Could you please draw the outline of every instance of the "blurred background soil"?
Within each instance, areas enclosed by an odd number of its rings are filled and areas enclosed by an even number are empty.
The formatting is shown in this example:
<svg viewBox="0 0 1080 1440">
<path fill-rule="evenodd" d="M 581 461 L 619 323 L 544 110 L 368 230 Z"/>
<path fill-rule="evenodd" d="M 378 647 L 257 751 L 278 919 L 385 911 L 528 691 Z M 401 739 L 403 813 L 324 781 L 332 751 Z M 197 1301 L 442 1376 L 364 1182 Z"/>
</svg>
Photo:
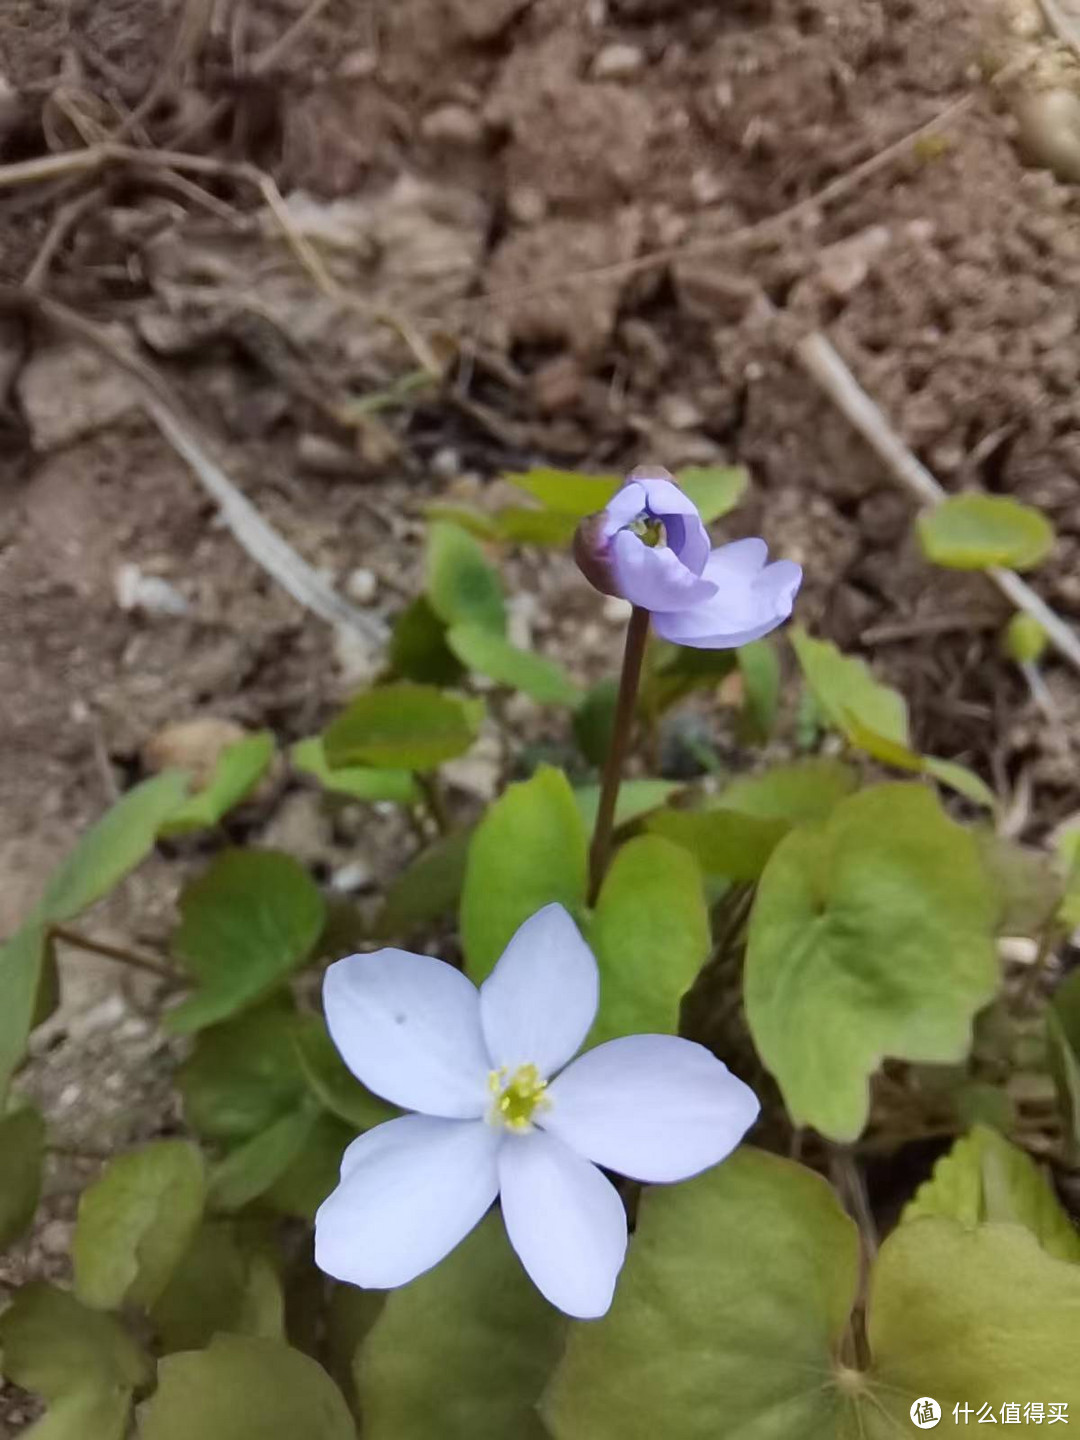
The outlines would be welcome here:
<svg viewBox="0 0 1080 1440">
<path fill-rule="evenodd" d="M 1059 541 L 1033 583 L 1067 621 L 1080 622 L 1080 186 L 1025 161 L 1023 118 L 984 77 L 1029 42 L 1067 72 L 1067 49 L 1040 35 L 1038 11 L 994 9 L 984 0 L 220 0 L 5 0 L 0 27 L 0 413 L 0 936 L 15 928 L 74 835 L 145 767 L 145 744 L 171 720 L 204 717 L 273 728 L 285 742 L 312 732 L 376 668 L 378 635 L 419 586 L 424 506 L 436 497 L 492 506 L 505 497 L 499 473 L 537 463 L 617 472 L 649 458 L 670 467 L 741 462 L 752 473 L 752 496 L 717 536 L 756 532 L 807 569 L 799 617 L 905 689 L 920 749 L 972 765 L 1008 799 L 1014 832 L 1036 840 L 1078 808 L 1079 677 L 1051 657 L 1045 675 L 1059 723 L 1050 725 L 997 647 L 1006 605 L 986 580 L 931 570 L 912 539 L 913 503 L 789 356 L 790 335 L 821 328 L 915 453 L 946 486 L 1015 495 L 1049 514 Z M 79 1146 L 119 1145 L 175 1124 L 156 1033 L 111 966 L 80 957 L 65 964 L 66 1005 L 41 1035 L 29 1080 Z M 136 386 L 104 353 L 47 324 L 15 295 L 28 279 L 166 377 L 237 487 L 355 610 L 352 627 L 336 627 L 298 604 L 240 548 L 214 501 L 144 413 Z M 559 657 L 582 680 L 610 672 L 624 614 L 591 593 L 564 556 L 530 551 L 506 558 L 514 637 Z M 393 869 L 405 840 L 393 816 L 329 817 L 309 790 L 280 783 L 241 819 L 246 837 L 294 850 L 327 879 L 350 863 L 373 888 Z M 160 940 L 182 865 L 161 857 L 102 914 L 99 931 Z M 60 1167 L 40 1231 L 5 1278 L 56 1269 L 70 1230 L 72 1180 Z M 805 200 L 953 105 L 946 121 L 828 199 L 733 244 L 724 239 Z M 482 746 L 455 777 L 464 798 L 485 799 L 497 770 Z M 124 148 L 98 167 L 44 174 L 36 165 L 107 141 Z M 515 719 L 521 736 L 542 741 L 549 723 L 523 705 Z"/>
</svg>

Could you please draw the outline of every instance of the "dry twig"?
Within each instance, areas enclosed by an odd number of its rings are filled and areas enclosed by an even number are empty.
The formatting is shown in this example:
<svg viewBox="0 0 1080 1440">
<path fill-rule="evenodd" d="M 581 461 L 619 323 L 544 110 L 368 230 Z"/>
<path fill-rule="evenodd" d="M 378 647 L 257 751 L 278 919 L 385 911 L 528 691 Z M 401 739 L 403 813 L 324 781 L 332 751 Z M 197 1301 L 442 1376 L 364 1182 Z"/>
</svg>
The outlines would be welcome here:
<svg viewBox="0 0 1080 1440">
<path fill-rule="evenodd" d="M 946 496 L 945 490 L 890 426 L 882 412 L 860 385 L 833 345 L 818 331 L 799 341 L 794 350 L 799 363 L 881 459 L 894 479 L 926 506 L 937 506 Z M 1000 567 L 988 567 L 986 574 L 1016 607 L 1036 620 L 1056 649 L 1080 672 L 1080 638 L 1017 573 Z"/>
<path fill-rule="evenodd" d="M 213 459 L 191 421 L 161 375 L 141 359 L 123 349 L 107 331 L 66 306 L 16 288 L 0 287 L 0 306 L 38 314 L 62 333 L 89 345 L 126 373 L 135 384 L 143 407 L 166 440 L 194 472 L 198 480 L 219 505 L 223 519 L 247 554 L 298 602 L 333 625 L 350 629 L 375 647 L 386 639 L 383 625 L 343 599 L 279 534 Z"/>
</svg>

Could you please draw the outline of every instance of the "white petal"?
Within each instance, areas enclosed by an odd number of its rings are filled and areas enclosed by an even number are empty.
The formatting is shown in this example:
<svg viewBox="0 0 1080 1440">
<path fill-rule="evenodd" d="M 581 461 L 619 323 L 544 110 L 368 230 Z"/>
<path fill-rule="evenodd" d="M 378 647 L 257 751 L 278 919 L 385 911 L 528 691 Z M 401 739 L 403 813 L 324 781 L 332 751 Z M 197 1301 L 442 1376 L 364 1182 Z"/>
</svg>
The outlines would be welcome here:
<svg viewBox="0 0 1080 1440">
<path fill-rule="evenodd" d="M 567 910 L 555 902 L 538 911 L 519 928 L 480 991 L 480 1011 L 484 1035 L 493 1065 L 512 1071 L 522 1064 L 534 1064 L 545 1078 L 566 1063 L 579 1049 L 594 1019 L 598 1004 L 599 980 L 597 962 Z"/>
<path fill-rule="evenodd" d="M 669 1035 L 636 1035 L 607 1042 L 583 1054 L 549 1086 L 550 1107 L 536 1117 L 545 1130 L 600 1165 L 644 1182 L 671 1182 L 687 1178 L 721 1161 L 735 1148 L 758 1115 L 759 1105 L 754 1093 L 702 1045 Z"/>
<path fill-rule="evenodd" d="M 406 1109 L 449 1118 L 481 1117 L 490 1099 L 486 1083 L 490 1067 L 481 1027 L 478 991 L 462 973 L 434 958 L 393 949 L 346 957 L 328 968 L 324 982 L 324 1007 L 330 1035 L 348 1067 L 372 1092 Z"/>
<path fill-rule="evenodd" d="M 501 1136 L 483 1121 L 447 1120 L 411 1114 L 379 1125 L 352 1143 L 343 1157 L 340 1184 L 316 1212 L 315 1257 L 318 1268 L 338 1279 L 367 1288 L 382 1289 L 401 1286 L 435 1265 L 473 1229 L 494 1201 L 498 1190 L 497 1157 Z"/>
<path fill-rule="evenodd" d="M 502 1211 L 510 1241 L 535 1285 L 552 1304 L 570 1316 L 582 1319 L 598 1318 L 608 1310 L 625 1256 L 627 1236 L 625 1211 L 616 1190 L 599 1170 L 554 1138 L 537 1129 L 524 1136 L 508 1136 L 498 1157 Z"/>
</svg>

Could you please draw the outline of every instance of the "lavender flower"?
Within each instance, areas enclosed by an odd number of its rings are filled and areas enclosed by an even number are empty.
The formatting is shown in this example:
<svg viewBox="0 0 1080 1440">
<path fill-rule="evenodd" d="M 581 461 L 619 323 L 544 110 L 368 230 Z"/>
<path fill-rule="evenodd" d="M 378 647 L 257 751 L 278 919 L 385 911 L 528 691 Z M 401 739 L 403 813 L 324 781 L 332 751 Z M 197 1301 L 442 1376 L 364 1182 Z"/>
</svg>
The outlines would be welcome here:
<svg viewBox="0 0 1080 1440">
<path fill-rule="evenodd" d="M 583 521 L 575 538 L 575 556 L 582 571 L 595 587 L 651 612 L 653 627 L 663 639 L 695 648 L 733 649 L 765 635 L 789 618 L 802 577 L 801 566 L 787 559 L 769 563 L 766 541 L 754 537 L 713 549 L 696 506 L 666 471 L 656 468 L 635 470 L 603 510 Z"/>
<path fill-rule="evenodd" d="M 340 1183 L 316 1215 L 315 1261 L 328 1275 L 367 1288 L 395 1288 L 433 1267 L 466 1236 L 499 1196 L 509 1238 L 530 1277 L 550 1302 L 575 1318 L 594 1318 L 608 1311 L 627 1245 L 626 1218 L 621 1199 L 598 1165 L 645 1182 L 673 1182 L 717 1164 L 737 1145 L 759 1112 L 755 1095 L 703 1046 L 669 1035 L 637 1035 L 606 1042 L 569 1064 L 595 1020 L 599 988 L 596 960 L 564 907 L 551 903 L 522 924 L 479 992 L 463 974 L 437 959 L 393 949 L 349 957 L 328 968 L 323 999 L 331 1035 L 350 1069 L 374 1092 L 414 1113 L 378 1126 L 354 1141 L 343 1157 Z"/>
</svg>

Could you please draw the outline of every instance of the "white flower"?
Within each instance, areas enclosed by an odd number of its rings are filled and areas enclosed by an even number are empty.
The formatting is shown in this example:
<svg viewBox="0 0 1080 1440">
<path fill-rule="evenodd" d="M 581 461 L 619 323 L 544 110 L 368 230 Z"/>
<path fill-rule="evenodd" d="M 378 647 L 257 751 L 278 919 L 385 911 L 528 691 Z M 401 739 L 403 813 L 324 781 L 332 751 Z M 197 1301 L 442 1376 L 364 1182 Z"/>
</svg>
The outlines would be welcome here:
<svg viewBox="0 0 1080 1440">
<path fill-rule="evenodd" d="M 599 982 L 596 960 L 564 907 L 551 903 L 522 924 L 479 992 L 461 972 L 436 959 L 391 948 L 342 959 L 327 970 L 323 995 L 330 1034 L 350 1069 L 372 1091 L 412 1113 L 378 1126 L 355 1140 L 343 1156 L 339 1185 L 317 1212 L 315 1246 L 318 1267 L 338 1279 L 376 1290 L 403 1285 L 436 1264 L 473 1229 L 498 1196 L 511 1245 L 535 1284 L 551 1303 L 575 1318 L 594 1318 L 608 1311 L 627 1245 L 626 1216 L 619 1196 L 598 1165 L 644 1182 L 677 1182 L 716 1164 L 731 1152 L 759 1113 L 755 1095 L 703 1046 L 671 1035 L 636 1035 L 604 1043 L 567 1065 L 588 1034 L 597 1010 Z"/>
</svg>

